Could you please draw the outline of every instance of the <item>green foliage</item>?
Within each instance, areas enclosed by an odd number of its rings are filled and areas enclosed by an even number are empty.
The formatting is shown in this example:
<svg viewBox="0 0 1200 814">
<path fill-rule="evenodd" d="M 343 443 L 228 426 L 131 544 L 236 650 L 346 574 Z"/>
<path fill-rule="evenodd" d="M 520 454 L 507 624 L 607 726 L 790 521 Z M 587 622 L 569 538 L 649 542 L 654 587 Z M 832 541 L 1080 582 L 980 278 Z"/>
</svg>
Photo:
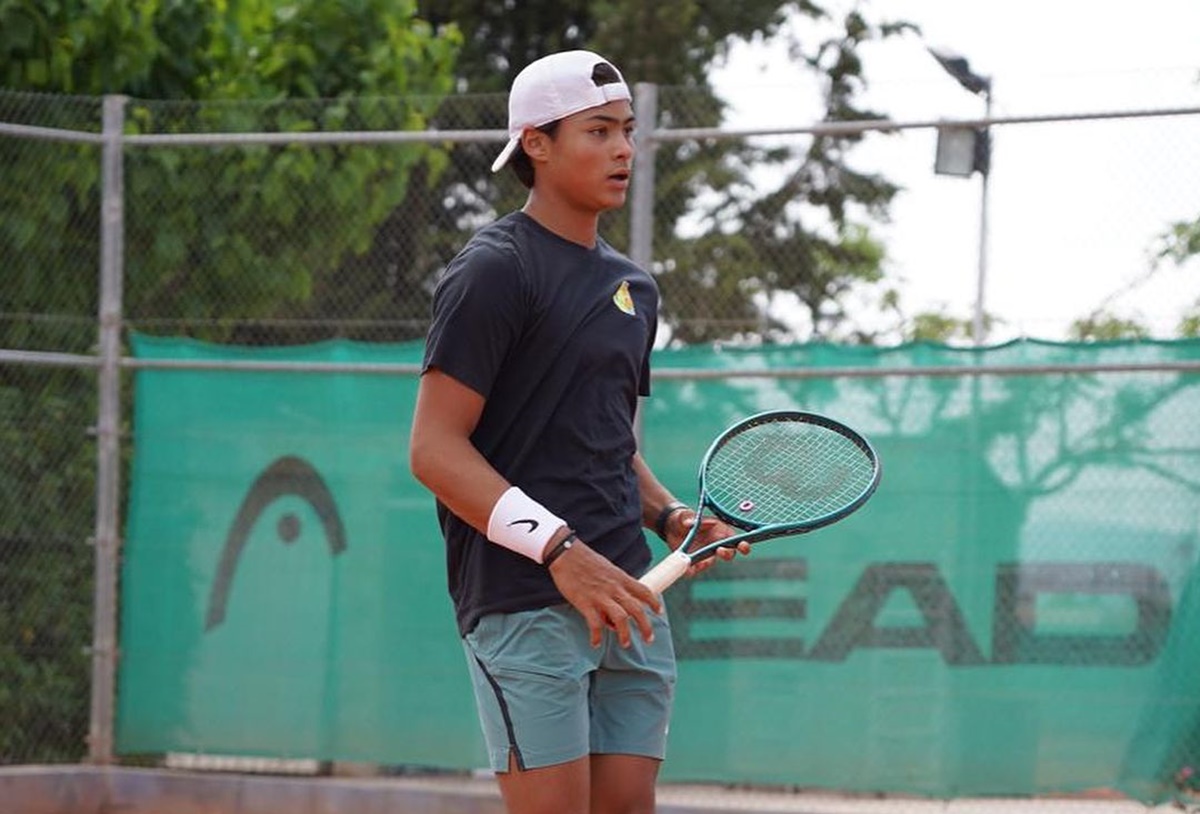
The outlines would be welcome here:
<svg viewBox="0 0 1200 814">
<path fill-rule="evenodd" d="M 126 131 L 132 134 L 237 131 L 307 132 L 331 129 L 422 129 L 428 120 L 420 95 L 447 93 L 460 40 L 455 27 L 435 30 L 417 17 L 411 0 L 297 0 L 287 6 L 268 0 L 0 0 L 0 87 L 0 108 L 8 122 L 95 132 L 100 128 L 98 94 L 127 94 Z M 417 176 L 424 185 L 447 165 L 442 149 L 391 146 L 302 149 L 287 145 L 213 148 L 142 146 L 125 149 L 125 313 L 160 328 L 232 341 L 291 341 L 310 337 L 278 331 L 259 336 L 229 326 L 231 302 L 248 319 L 302 316 L 345 289 L 344 278 Z M 43 368 L 1 367 L 0 372 L 0 432 L 10 453 L 0 471 L 0 662 L 0 763 L 79 759 L 87 720 L 92 559 L 85 543 L 93 524 L 95 453 L 86 433 L 96 414 L 94 377 Z M 0 153 L 0 269 L 0 348 L 87 352 L 94 346 L 101 204 L 99 147 L 7 138 Z M 395 302 L 394 292 L 366 290 L 343 311 L 351 317 Z"/>
<path fill-rule="evenodd" d="M 245 0 L 199 4 L 180 0 L 34 3 L 22 1 L 0 6 L 4 61 L 0 71 L 9 84 L 26 90 L 130 94 L 160 101 L 131 100 L 126 109 L 127 133 L 159 133 L 261 130 L 299 132 L 333 129 L 423 129 L 428 120 L 420 95 L 448 92 L 459 39 L 453 27 L 436 31 L 415 16 L 409 0 L 305 0 L 284 6 L 270 0 Z M 436 174 L 446 165 L 443 150 L 426 147 L 262 147 L 208 148 L 147 147 L 126 150 L 126 312 L 136 318 L 208 324 L 207 338 L 237 340 L 236 334 L 215 324 L 235 301 L 241 317 L 250 319 L 305 314 L 347 261 L 369 249 L 376 228 L 404 196 L 415 166 Z M 64 264 L 57 255 L 70 248 L 94 270 L 99 199 L 98 150 L 67 147 L 31 163 L 17 150 L 0 155 L 0 169 L 11 182 L 0 193 L 0 263 L 27 278 L 38 278 L 37 270 Z M 45 229 L 62 229 L 63 241 L 45 241 Z M 199 106 L 170 100 L 230 100 Z M 338 99 L 342 102 L 305 103 L 302 98 Z"/>
<path fill-rule="evenodd" d="M 189 0 L 6 0 L 0 4 L 0 86 L 21 90 L 92 95 L 119 93 L 153 99 L 209 99 L 324 98 L 346 94 L 392 95 L 443 90 L 457 47 L 458 35 L 451 26 L 435 34 L 428 24 L 416 17 L 413 0 L 299 0 L 284 5 L 274 0 L 216 0 L 200 3 Z"/>
<path fill-rule="evenodd" d="M 1195 338 L 1200 337 L 1200 299 L 1191 305 L 1190 312 L 1182 318 L 1177 329 L 1178 334 L 1182 338 Z"/>
<path fill-rule="evenodd" d="M 1104 312 L 1098 312 L 1081 319 L 1073 321 L 1069 330 L 1069 338 L 1074 341 L 1106 341 L 1126 339 L 1142 339 L 1150 337 L 1148 329 L 1137 321 L 1118 317 Z"/>
<path fill-rule="evenodd" d="M 674 342 L 691 343 L 733 338 L 752 332 L 771 334 L 781 327 L 766 316 L 761 303 L 784 293 L 798 298 L 809 312 L 816 335 L 830 338 L 849 329 L 842 300 L 852 289 L 880 281 L 885 253 L 870 231 L 870 222 L 884 219 L 897 187 L 881 177 L 853 170 L 847 159 L 859 136 L 824 136 L 813 139 L 803 154 L 734 142 L 694 140 L 660 145 L 656 153 L 653 252 L 656 273 L 664 295 L 664 315 Z M 459 65 L 460 85 L 473 90 L 504 92 L 521 67 L 545 53 L 565 48 L 589 48 L 612 58 L 631 83 L 648 82 L 659 86 L 659 122 L 644 124 L 675 128 L 720 126 L 725 106 L 710 84 L 711 69 L 737 39 L 781 37 L 789 17 L 799 21 L 793 54 L 822 81 L 828 121 L 878 117 L 855 103 L 866 82 L 857 52 L 864 43 L 916 30 L 908 23 L 873 23 L 856 10 L 837 20 L 819 3 L 757 0 L 735 3 L 705 3 L 693 0 L 657 4 L 634 0 L 552 3 L 482 4 L 461 0 L 426 0 L 423 10 L 434 23 L 455 20 L 470 33 Z M 483 217 L 519 206 L 525 191 L 503 184 L 468 201 L 455 194 L 461 208 Z M 605 236 L 620 248 L 628 248 L 628 219 L 614 214 L 604 221 Z M 460 147 L 460 167 L 484 166 L 496 148 Z M 775 187 L 761 191 L 764 174 L 777 180 Z M 685 223 L 707 226 L 703 237 Z M 442 232 L 441 241 L 453 246 L 456 237 Z M 502 114 L 484 126 L 503 126 Z M 447 176 L 447 185 L 467 180 Z"/>
<path fill-rule="evenodd" d="M 1194 255 L 1200 255 L 1200 220 L 1193 222 L 1182 221 L 1171 224 L 1168 230 L 1161 238 L 1160 246 L 1156 254 L 1158 260 L 1172 260 L 1176 265 L 1181 265 Z"/>
<path fill-rule="evenodd" d="M 74 371 L 0 368 L 0 444 L 9 451 L 0 470 L 0 721 L 0 763 L 78 760 L 87 752 L 84 740 L 90 699 L 88 690 L 92 557 L 86 541 L 91 533 L 93 446 L 87 442 L 88 415 L 94 415 L 93 376 Z"/>
<path fill-rule="evenodd" d="M 708 149 L 699 174 L 691 157 L 700 145 L 683 143 L 669 159 L 668 178 L 690 186 L 686 205 L 673 212 L 656 211 L 656 256 L 681 257 L 678 221 L 686 213 L 694 214 L 696 196 L 715 201 L 707 215 L 727 235 L 737 235 L 752 251 L 729 255 L 729 262 L 711 264 L 702 274 L 735 279 L 747 298 L 743 312 L 762 310 L 748 301 L 755 292 L 769 300 L 781 293 L 793 295 L 806 310 L 816 338 L 848 338 L 855 331 L 843 305 L 849 292 L 883 280 L 884 247 L 871 235 L 870 222 L 886 220 L 889 205 L 899 188 L 882 177 L 855 171 L 847 160 L 861 134 L 813 136 L 804 153 L 731 144 Z M 865 42 L 910 31 L 909 24 L 872 24 L 856 11 L 837 21 L 816 4 L 805 4 L 800 10 L 814 32 L 823 28 L 834 32 L 811 46 L 793 42 L 793 55 L 822 79 L 826 121 L 876 119 L 883 115 L 857 106 L 855 99 L 866 83 L 857 53 Z M 676 294 L 665 298 L 677 341 L 687 343 L 715 338 L 706 324 L 695 324 L 694 315 L 699 296 L 686 300 L 679 292 L 694 287 L 697 270 L 684 263 L 676 263 L 677 273 L 692 278 L 678 285 L 665 276 L 660 283 Z M 762 184 L 749 181 L 753 172 L 760 178 L 772 167 L 775 184 L 762 192 Z M 714 107 L 709 125 L 716 125 L 721 109 Z M 765 332 L 781 327 L 766 319 Z M 859 341 L 870 337 L 858 332 Z"/>
<path fill-rule="evenodd" d="M 1160 239 L 1160 244 L 1155 256 L 1155 262 L 1170 261 L 1179 267 L 1192 258 L 1200 254 L 1200 219 L 1193 222 L 1180 221 L 1172 224 Z M 1180 321 L 1177 332 L 1180 337 L 1200 337 L 1200 301 L 1196 301 Z"/>
<path fill-rule="evenodd" d="M 175 23 L 166 30 L 183 31 L 182 4 L 150 0 L 138 2 L 71 0 L 8 0 L 0 5 L 0 86 L 23 90 L 77 94 L 98 94 L 110 92 L 134 92 L 146 84 L 155 67 L 175 43 L 165 40 L 158 29 L 160 21 Z"/>
<path fill-rule="evenodd" d="M 971 339 L 972 325 L 970 320 L 959 319 L 943 313 L 926 312 L 915 315 L 911 321 L 911 328 L 904 334 L 905 341 L 912 342 L 921 341 L 939 343 L 951 343 L 956 340 Z"/>
</svg>

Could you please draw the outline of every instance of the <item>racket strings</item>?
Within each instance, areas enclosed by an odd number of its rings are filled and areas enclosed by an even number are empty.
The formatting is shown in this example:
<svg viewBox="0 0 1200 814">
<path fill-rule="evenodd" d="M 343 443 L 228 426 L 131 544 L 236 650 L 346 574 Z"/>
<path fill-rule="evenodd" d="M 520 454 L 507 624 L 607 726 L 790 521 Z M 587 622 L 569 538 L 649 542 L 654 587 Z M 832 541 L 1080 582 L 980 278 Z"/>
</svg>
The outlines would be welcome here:
<svg viewBox="0 0 1200 814">
<path fill-rule="evenodd" d="M 751 526 L 778 524 L 807 523 L 841 510 L 860 496 L 871 484 L 875 467 L 872 457 L 854 441 L 841 433 L 815 423 L 780 421 L 756 425 L 730 438 L 710 459 L 705 471 L 707 495 L 727 514 Z"/>
</svg>

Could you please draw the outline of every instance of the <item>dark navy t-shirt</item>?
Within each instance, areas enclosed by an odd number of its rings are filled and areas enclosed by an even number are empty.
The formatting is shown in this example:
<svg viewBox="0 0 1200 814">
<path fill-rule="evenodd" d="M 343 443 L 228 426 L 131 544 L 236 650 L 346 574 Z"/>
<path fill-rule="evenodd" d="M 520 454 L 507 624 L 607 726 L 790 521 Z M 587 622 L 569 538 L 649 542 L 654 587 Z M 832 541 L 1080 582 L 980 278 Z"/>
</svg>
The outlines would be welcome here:
<svg viewBox="0 0 1200 814">
<path fill-rule="evenodd" d="M 432 324 L 427 338 L 424 369 L 437 368 L 485 397 L 485 406 L 471 441 L 498 472 L 575 529 L 583 541 L 629 573 L 639 576 L 649 563 L 650 551 L 641 528 L 641 503 L 632 458 L 636 450 L 634 417 L 638 396 L 649 394 L 649 359 L 657 325 L 658 289 L 652 277 L 600 239 L 592 250 L 554 234 L 523 213 L 515 211 L 478 232 L 450 264 L 435 293 Z M 563 601 L 545 567 L 489 540 L 438 503 L 437 510 L 447 546 L 449 588 L 461 633 L 469 632 L 482 615 L 543 607 Z"/>
</svg>

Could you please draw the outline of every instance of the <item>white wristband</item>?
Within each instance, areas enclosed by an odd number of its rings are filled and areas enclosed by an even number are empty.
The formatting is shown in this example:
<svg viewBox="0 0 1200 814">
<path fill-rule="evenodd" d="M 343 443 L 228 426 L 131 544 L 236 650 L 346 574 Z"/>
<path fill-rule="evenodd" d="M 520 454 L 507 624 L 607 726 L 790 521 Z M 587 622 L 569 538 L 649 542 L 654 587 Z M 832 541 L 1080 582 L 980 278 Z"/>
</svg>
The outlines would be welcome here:
<svg viewBox="0 0 1200 814">
<path fill-rule="evenodd" d="M 494 506 L 488 521 L 487 536 L 490 541 L 523 555 L 541 564 L 546 545 L 554 534 L 567 523 L 529 497 L 518 487 L 512 486 L 502 494 Z"/>
</svg>

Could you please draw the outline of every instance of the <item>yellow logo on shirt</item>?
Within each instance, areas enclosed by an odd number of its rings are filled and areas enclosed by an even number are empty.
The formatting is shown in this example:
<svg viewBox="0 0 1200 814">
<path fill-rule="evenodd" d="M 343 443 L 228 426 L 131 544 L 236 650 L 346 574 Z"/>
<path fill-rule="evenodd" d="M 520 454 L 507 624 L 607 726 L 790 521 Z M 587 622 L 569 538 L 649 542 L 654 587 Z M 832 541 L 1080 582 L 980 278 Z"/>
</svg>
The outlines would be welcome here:
<svg viewBox="0 0 1200 814">
<path fill-rule="evenodd" d="M 625 313 L 631 315 L 635 315 L 635 305 L 629 290 L 629 285 L 627 281 L 623 281 L 613 296 L 613 301 L 620 310 Z"/>
</svg>

